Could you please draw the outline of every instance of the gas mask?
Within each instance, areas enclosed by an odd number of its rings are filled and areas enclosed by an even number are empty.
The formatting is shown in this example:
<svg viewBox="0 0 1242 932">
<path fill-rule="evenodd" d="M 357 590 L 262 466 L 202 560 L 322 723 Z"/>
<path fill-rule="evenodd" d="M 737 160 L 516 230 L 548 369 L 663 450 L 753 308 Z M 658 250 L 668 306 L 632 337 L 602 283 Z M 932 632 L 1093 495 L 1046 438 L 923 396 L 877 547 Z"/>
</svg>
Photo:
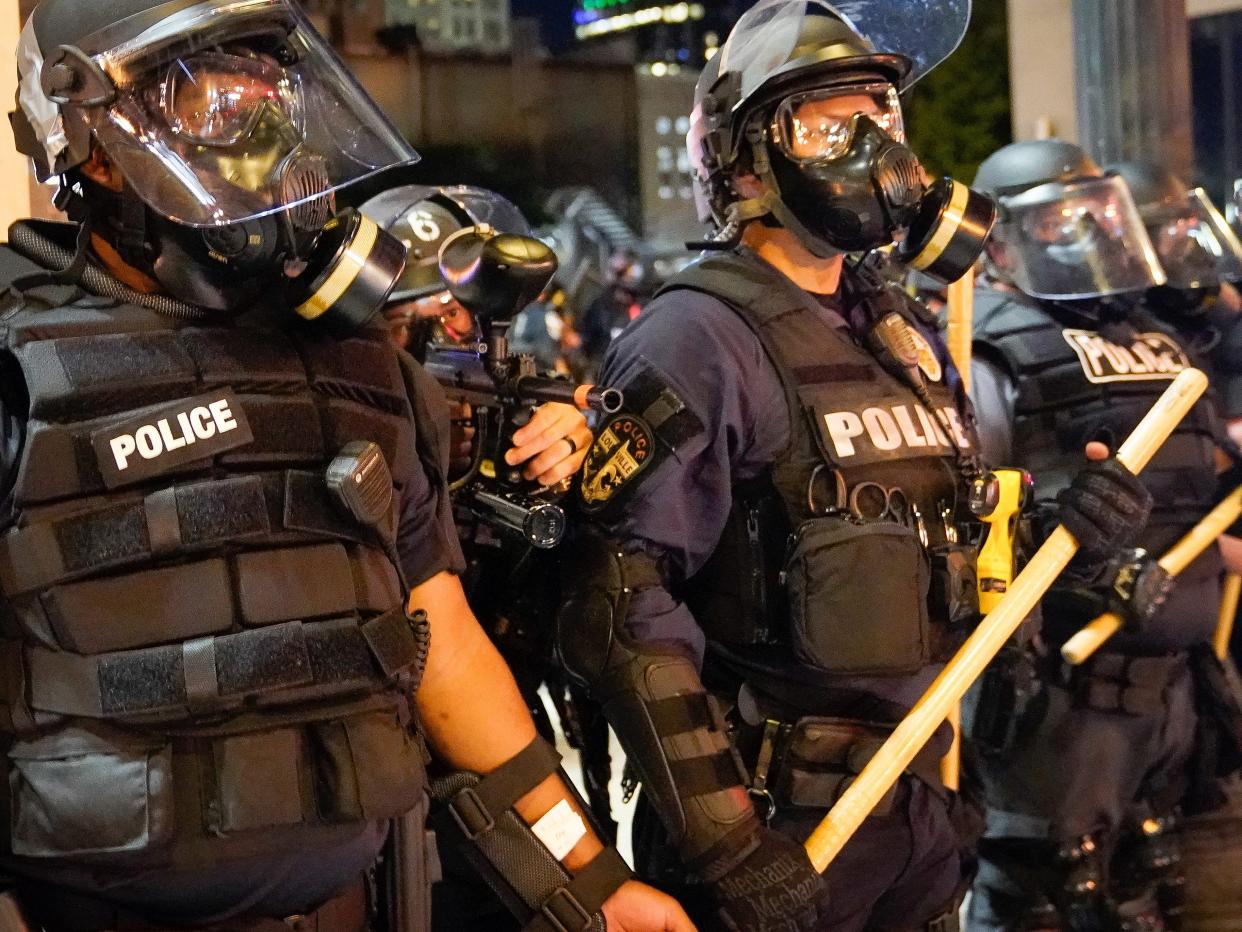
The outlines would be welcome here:
<svg viewBox="0 0 1242 932">
<path fill-rule="evenodd" d="M 946 282 L 958 279 L 977 261 L 995 216 L 991 200 L 947 178 L 929 186 L 920 160 L 906 144 L 899 97 L 890 83 L 840 86 L 791 96 L 779 105 L 768 134 L 775 144 L 770 157 L 772 175 L 785 206 L 812 238 L 838 252 L 864 252 L 899 241 L 898 257 L 911 266 Z"/>
<path fill-rule="evenodd" d="M 367 323 L 382 307 L 404 266 L 403 244 L 352 209 L 337 214 L 329 161 L 306 138 L 307 105 L 301 79 L 274 58 L 211 51 L 178 58 L 134 99 L 145 104 L 144 122 L 166 126 L 166 148 L 197 168 L 197 182 L 217 204 L 226 204 L 242 219 L 193 228 L 158 216 L 147 227 L 156 247 L 152 273 L 173 293 L 209 307 L 237 306 L 276 286 L 285 288 L 300 316 L 356 327 Z"/>
<path fill-rule="evenodd" d="M 80 181 L 86 217 L 128 262 L 157 279 L 171 295 L 207 309 L 233 311 L 262 298 L 273 304 L 286 297 L 301 317 L 355 327 L 377 314 L 404 267 L 404 248 L 396 238 L 352 210 L 337 211 L 336 194 L 353 185 L 379 186 L 381 173 L 411 165 L 419 158 L 353 78 L 292 0 L 190 0 L 182 4 L 159 4 L 116 21 L 88 17 L 80 34 L 62 23 L 56 42 L 39 32 L 37 16 L 28 23 L 19 51 L 19 109 L 13 123 L 41 178 L 61 175 L 64 191 Z M 125 181 L 120 191 L 109 189 L 84 167 L 100 149 Z M 71 194 L 59 203 L 73 207 Z"/>
</svg>

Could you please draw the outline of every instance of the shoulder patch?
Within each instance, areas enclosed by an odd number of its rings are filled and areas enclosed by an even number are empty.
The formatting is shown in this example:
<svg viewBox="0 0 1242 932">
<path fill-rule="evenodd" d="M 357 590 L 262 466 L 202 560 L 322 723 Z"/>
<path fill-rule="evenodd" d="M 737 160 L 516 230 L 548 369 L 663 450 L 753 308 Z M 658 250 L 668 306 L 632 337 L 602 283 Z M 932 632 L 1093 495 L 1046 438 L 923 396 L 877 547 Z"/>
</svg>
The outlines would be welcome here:
<svg viewBox="0 0 1242 932">
<path fill-rule="evenodd" d="M 600 430 L 589 451 L 583 466 L 580 490 L 583 508 L 590 514 L 603 509 L 623 491 L 633 486 L 656 459 L 656 440 L 654 431 L 643 418 L 633 414 L 622 412 L 609 419 Z"/>
</svg>

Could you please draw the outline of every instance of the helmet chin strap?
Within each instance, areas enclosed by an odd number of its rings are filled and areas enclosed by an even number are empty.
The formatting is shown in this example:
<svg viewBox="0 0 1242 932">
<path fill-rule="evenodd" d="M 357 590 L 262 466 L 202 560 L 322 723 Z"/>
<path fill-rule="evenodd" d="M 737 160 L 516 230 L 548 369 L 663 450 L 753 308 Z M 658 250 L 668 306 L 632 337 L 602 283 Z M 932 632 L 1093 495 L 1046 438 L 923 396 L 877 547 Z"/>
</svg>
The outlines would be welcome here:
<svg viewBox="0 0 1242 932">
<path fill-rule="evenodd" d="M 796 216 L 784 201 L 778 181 L 773 171 L 763 131 L 757 123 L 751 125 L 746 134 L 752 152 L 753 172 L 763 185 L 764 191 L 759 197 L 736 201 L 728 207 L 726 215 L 728 223 L 738 223 L 770 216 L 783 228 L 792 233 L 802 246 L 818 258 L 827 260 L 841 255 L 841 251 L 821 237 L 813 233 Z"/>
</svg>

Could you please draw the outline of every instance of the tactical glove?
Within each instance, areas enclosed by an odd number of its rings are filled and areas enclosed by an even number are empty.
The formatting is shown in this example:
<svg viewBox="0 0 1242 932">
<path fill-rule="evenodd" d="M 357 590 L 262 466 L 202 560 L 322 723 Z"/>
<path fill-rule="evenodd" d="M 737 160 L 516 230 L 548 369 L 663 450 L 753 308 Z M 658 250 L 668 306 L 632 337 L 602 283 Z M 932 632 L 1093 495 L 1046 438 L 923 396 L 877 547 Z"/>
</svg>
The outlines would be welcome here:
<svg viewBox="0 0 1242 932">
<path fill-rule="evenodd" d="M 1079 472 L 1071 485 L 1056 497 L 1059 508 L 1058 519 L 1080 544 L 1078 565 L 1091 564 L 1098 569 L 1123 551 L 1133 547 L 1149 519 L 1153 502 L 1151 494 L 1135 475 L 1114 457 L 1101 462 L 1090 463 Z"/>
<path fill-rule="evenodd" d="M 733 932 L 811 932 L 826 913 L 828 891 L 824 879 L 814 868 L 802 845 L 770 829 L 761 828 L 758 837 L 758 846 L 743 860 L 712 883 L 712 889 L 720 908 L 723 927 Z"/>
<path fill-rule="evenodd" d="M 1175 585 L 1175 579 L 1142 549 L 1134 549 L 1119 555 L 1114 561 L 1109 595 L 1110 609 L 1118 614 L 1126 621 L 1127 627 L 1136 630 L 1150 622 L 1167 600 Z"/>
</svg>

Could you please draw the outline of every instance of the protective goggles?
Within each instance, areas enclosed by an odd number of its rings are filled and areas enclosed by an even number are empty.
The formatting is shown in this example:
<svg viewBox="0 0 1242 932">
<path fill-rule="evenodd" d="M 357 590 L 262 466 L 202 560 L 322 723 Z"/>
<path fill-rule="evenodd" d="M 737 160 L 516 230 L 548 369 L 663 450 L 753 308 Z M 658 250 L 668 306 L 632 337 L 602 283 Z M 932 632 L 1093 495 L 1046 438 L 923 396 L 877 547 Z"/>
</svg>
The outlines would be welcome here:
<svg viewBox="0 0 1242 932">
<path fill-rule="evenodd" d="M 900 98 L 895 87 L 887 82 L 842 86 L 796 94 L 785 99 L 777 108 L 772 125 L 772 137 L 788 158 L 797 163 L 811 163 L 836 160 L 846 154 L 853 140 L 858 115 L 867 115 L 887 134 L 900 143 L 906 139 Z"/>
<path fill-rule="evenodd" d="M 304 126 L 305 107 L 301 83 L 298 77 L 277 64 L 257 58 L 219 52 L 201 52 L 172 62 L 162 79 L 149 90 L 152 100 L 174 133 L 193 144 L 212 147 L 230 147 L 250 136 L 269 108 L 276 109 L 300 134 Z"/>
<path fill-rule="evenodd" d="M 1235 280 L 1242 278 L 1242 243 L 1203 189 L 1197 188 L 1188 192 L 1184 198 L 1144 208 L 1142 215 L 1168 278 L 1168 283 L 1174 287 L 1195 288 L 1216 285 L 1220 279 Z"/>
</svg>

